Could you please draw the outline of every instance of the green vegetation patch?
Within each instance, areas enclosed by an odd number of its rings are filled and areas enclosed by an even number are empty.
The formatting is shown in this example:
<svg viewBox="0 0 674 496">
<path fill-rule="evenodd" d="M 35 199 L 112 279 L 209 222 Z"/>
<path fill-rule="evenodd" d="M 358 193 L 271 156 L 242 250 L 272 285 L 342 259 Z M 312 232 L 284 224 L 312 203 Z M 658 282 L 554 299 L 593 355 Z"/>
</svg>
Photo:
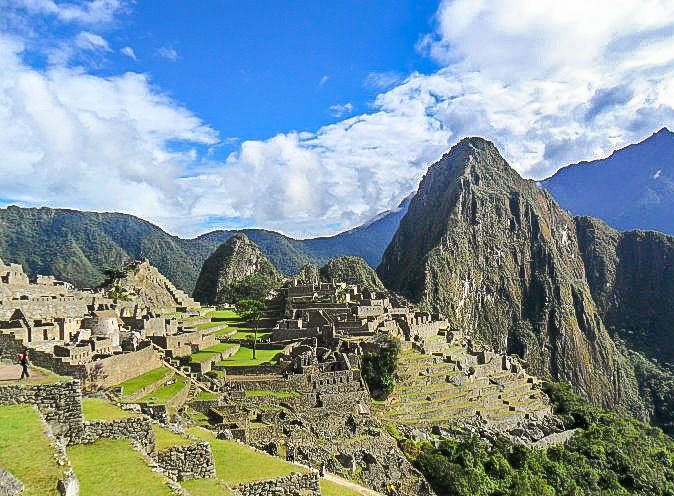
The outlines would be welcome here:
<svg viewBox="0 0 674 496">
<path fill-rule="evenodd" d="M 612 495 L 638 495 L 661 496 L 674 494 L 674 441 L 657 428 L 590 405 L 574 393 L 569 385 L 563 384 L 547 383 L 545 389 L 567 429 L 578 428 L 577 434 L 565 444 L 549 448 L 545 451 L 512 444 L 502 439 L 490 445 L 476 438 L 462 442 L 446 439 L 436 446 L 429 443 L 416 444 L 408 440 L 401 443 L 405 453 L 425 475 L 437 493 L 461 496 L 489 496 L 498 494 L 503 496 Z"/>
<path fill-rule="evenodd" d="M 287 463 L 280 459 L 254 450 L 244 445 L 234 441 L 220 440 L 210 431 L 198 428 L 191 428 L 189 433 L 200 439 L 208 441 L 211 445 L 215 460 L 217 476 L 231 486 L 246 482 L 269 479 L 285 476 L 293 472 L 306 473 L 306 469 Z"/>
<path fill-rule="evenodd" d="M 195 480 L 184 481 L 180 482 L 181 486 L 188 490 L 192 496 L 233 496 L 234 493 L 228 490 L 222 481 L 218 479 L 193 479 Z"/>
<path fill-rule="evenodd" d="M 191 361 L 196 363 L 200 363 L 205 362 L 217 355 L 229 349 L 233 348 L 237 345 L 233 343 L 219 343 L 219 344 L 209 347 L 194 353 L 190 357 Z"/>
<path fill-rule="evenodd" d="M 361 496 L 361 493 L 356 492 L 350 489 L 328 480 L 321 479 L 320 484 L 322 496 Z"/>
<path fill-rule="evenodd" d="M 162 379 L 172 371 L 165 366 L 160 367 L 123 382 L 118 385 L 122 387 L 122 394 L 125 396 L 130 396 L 144 388 Z"/>
<path fill-rule="evenodd" d="M 173 398 L 179 393 L 180 393 L 187 384 L 187 379 L 181 376 L 178 375 L 174 376 L 175 383 L 165 385 L 140 399 L 141 402 L 160 404 L 165 404 Z"/>
<path fill-rule="evenodd" d="M 136 416 L 136 414 L 126 411 L 106 400 L 98 398 L 82 398 L 82 409 L 85 420 L 90 420 L 94 421 L 99 420 L 116 420 L 128 418 Z"/>
<path fill-rule="evenodd" d="M 369 387 L 372 394 L 375 398 L 380 400 L 385 398 L 392 393 L 395 385 L 395 374 L 401 349 L 401 345 L 399 340 L 393 337 L 387 337 L 386 342 L 382 343 L 380 351 L 376 353 L 372 352 L 366 353 L 363 358 L 362 374 Z"/>
<path fill-rule="evenodd" d="M 93 444 L 71 446 L 67 448 L 67 453 L 80 483 L 82 495 L 111 496 L 135 496 L 139 495 L 170 496 L 171 492 L 162 476 L 152 471 L 142 458 L 140 454 L 133 450 L 128 440 L 114 440 L 102 439 Z"/>
<path fill-rule="evenodd" d="M 233 309 L 231 310 L 226 310 L 212 311 L 207 313 L 204 317 L 215 318 L 238 319 L 240 318 L 239 314 Z"/>
<path fill-rule="evenodd" d="M 154 432 L 157 450 L 160 451 L 175 446 L 180 446 L 194 444 L 197 442 L 193 440 L 175 433 L 163 427 L 156 424 L 152 424 L 152 428 Z"/>
<path fill-rule="evenodd" d="M 198 395 L 195 398 L 196 401 L 211 401 L 220 399 L 220 396 L 218 394 L 207 391 L 200 391 Z"/>
<path fill-rule="evenodd" d="M 283 398 L 300 397 L 300 393 L 296 391 L 281 391 L 277 392 L 268 390 L 251 390 L 245 392 L 246 397 L 267 397 L 267 396 L 279 398 Z"/>
<path fill-rule="evenodd" d="M 60 494 L 56 489 L 58 480 L 62 478 L 62 469 L 55 461 L 49 439 L 45 435 L 39 415 L 30 405 L 10 405 L 0 407 L 0 467 L 9 471 L 26 485 L 23 496 L 56 496 Z"/>
<path fill-rule="evenodd" d="M 252 358 L 253 351 L 251 347 L 245 346 L 242 345 L 237 352 L 229 358 L 219 362 L 217 362 L 217 365 L 224 366 L 254 366 L 269 362 L 274 362 L 276 357 L 280 354 L 281 348 L 269 350 L 264 350 L 256 349 L 256 359 Z"/>
</svg>

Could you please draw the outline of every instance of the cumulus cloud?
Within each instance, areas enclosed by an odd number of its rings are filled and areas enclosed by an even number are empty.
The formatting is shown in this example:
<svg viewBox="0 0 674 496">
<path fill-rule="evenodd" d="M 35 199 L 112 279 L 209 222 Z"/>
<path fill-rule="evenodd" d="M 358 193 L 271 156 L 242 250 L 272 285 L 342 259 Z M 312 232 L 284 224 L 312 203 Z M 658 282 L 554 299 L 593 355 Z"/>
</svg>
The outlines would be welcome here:
<svg viewBox="0 0 674 496">
<path fill-rule="evenodd" d="M 334 117 L 340 118 L 344 116 L 353 113 L 354 107 L 352 103 L 349 102 L 345 104 L 336 104 L 329 107 L 329 109 Z"/>
<path fill-rule="evenodd" d="M 0 182 L 3 186 L 3 197 L 25 205 L 45 205 L 86 209 L 121 211 L 160 221 L 166 216 L 188 212 L 189 195 L 184 194 L 175 178 L 182 176 L 185 164 L 195 161 L 195 154 L 188 152 L 172 152 L 169 145 L 173 140 L 207 145 L 217 143 L 217 134 L 187 110 L 154 89 L 145 75 L 130 73 L 108 78 L 87 75 L 81 69 L 53 68 L 41 72 L 28 67 L 21 59 L 22 46 L 19 42 L 0 36 L 0 130 L 0 146 L 4 165 L 0 167 Z"/>
<path fill-rule="evenodd" d="M 174 62 L 178 60 L 179 59 L 179 55 L 177 51 L 172 47 L 161 47 L 157 50 L 157 54 L 161 57 Z"/>
<path fill-rule="evenodd" d="M 120 51 L 122 54 L 134 60 L 138 60 L 137 59 L 135 52 L 133 48 L 129 46 L 124 46 Z"/>
<path fill-rule="evenodd" d="M 97 0 L 70 2 L 57 2 L 53 0 L 0 0 L 0 6 L 9 9 L 21 9 L 31 14 L 52 16 L 61 21 L 66 22 L 75 22 L 85 24 L 95 24 L 108 23 L 112 21 L 117 13 L 126 7 L 126 2 L 119 0 Z"/>
<path fill-rule="evenodd" d="M 8 186 L 3 195 L 26 203 L 131 212 L 157 222 L 174 233 L 189 234 L 205 230 L 216 219 L 280 230 L 298 236 L 327 234 L 359 224 L 381 211 L 394 206 L 417 185 L 428 166 L 461 137 L 478 134 L 494 141 L 511 164 L 523 175 L 538 179 L 571 162 L 603 156 L 662 127 L 674 127 L 674 32 L 670 23 L 674 16 L 674 3 L 664 0 L 580 2 L 456 0 L 443 2 L 437 11 L 435 31 L 419 40 L 418 49 L 443 65 L 433 74 L 412 73 L 394 83 L 379 74 L 364 81 L 378 91 L 369 113 L 351 116 L 312 132 L 284 132 L 265 140 L 242 140 L 237 150 L 220 163 L 197 151 L 200 144 L 213 145 L 217 134 L 186 109 L 167 98 L 150 85 L 147 76 L 132 73 L 104 79 L 58 66 L 40 73 L 21 61 L 20 49 L 3 41 L 0 51 L 0 153 L 12 169 L 0 167 L 0 181 Z M 193 151 L 174 152 L 170 144 L 175 140 L 195 142 Z"/>
</svg>

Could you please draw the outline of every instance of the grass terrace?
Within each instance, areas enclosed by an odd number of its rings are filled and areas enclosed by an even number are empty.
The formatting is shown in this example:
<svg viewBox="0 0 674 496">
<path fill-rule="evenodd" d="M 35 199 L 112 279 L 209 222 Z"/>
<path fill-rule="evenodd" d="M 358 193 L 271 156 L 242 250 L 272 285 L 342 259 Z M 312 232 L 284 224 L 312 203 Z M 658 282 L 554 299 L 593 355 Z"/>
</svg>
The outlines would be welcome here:
<svg viewBox="0 0 674 496">
<path fill-rule="evenodd" d="M 194 479 L 196 480 L 183 481 L 180 483 L 183 488 L 187 489 L 192 496 L 234 496 L 234 493 L 228 490 L 222 481 L 218 479 Z"/>
<path fill-rule="evenodd" d="M 350 489 L 327 480 L 321 478 L 320 484 L 322 496 L 361 496 L 361 493 L 356 492 Z"/>
<path fill-rule="evenodd" d="M 119 384 L 122 388 L 122 396 L 130 396 L 144 388 L 159 381 L 169 374 L 172 370 L 162 366 Z"/>
<path fill-rule="evenodd" d="M 194 444 L 196 441 L 190 439 L 175 433 L 157 424 L 152 424 L 152 428 L 154 432 L 157 450 L 160 451 L 175 446 L 180 446 Z"/>
<path fill-rule="evenodd" d="M 209 347 L 194 353 L 190 357 L 191 362 L 200 363 L 205 362 L 212 358 L 216 355 L 221 353 L 236 346 L 236 344 L 232 343 L 219 343 L 219 344 Z"/>
<path fill-rule="evenodd" d="M 231 486 L 246 482 L 269 479 L 285 476 L 293 472 L 306 473 L 306 469 L 286 462 L 276 457 L 256 451 L 238 442 L 218 439 L 211 431 L 199 428 L 192 428 L 188 431 L 197 438 L 210 442 L 212 448 L 215 461 L 217 476 Z"/>
<path fill-rule="evenodd" d="M 126 411 L 106 400 L 98 398 L 82 398 L 82 407 L 84 419 L 93 421 L 102 420 L 115 420 L 124 419 L 136 416 L 136 414 Z"/>
<path fill-rule="evenodd" d="M 152 471 L 140 454 L 133 450 L 128 440 L 114 440 L 102 439 L 93 444 L 71 446 L 67 448 L 68 456 L 80 482 L 82 495 L 111 496 L 135 496 L 139 495 L 170 496 L 171 492 L 162 476 Z"/>
<path fill-rule="evenodd" d="M 140 399 L 139 401 L 142 402 L 157 404 L 165 404 L 182 391 L 183 388 L 187 386 L 187 379 L 181 376 L 176 375 L 172 384 L 165 385 Z"/>
<path fill-rule="evenodd" d="M 25 489 L 22 496 L 59 496 L 56 487 L 58 480 L 62 478 L 63 469 L 56 463 L 50 442 L 43 431 L 43 427 L 38 413 L 30 405 L 10 405 L 0 407 L 0 467 L 9 471 L 25 484 Z"/>
<path fill-rule="evenodd" d="M 220 396 L 214 393 L 206 391 L 201 391 L 195 398 L 196 401 L 208 401 L 217 400 L 221 397 Z"/>
<path fill-rule="evenodd" d="M 251 347 L 242 345 L 238 351 L 234 355 L 227 359 L 216 363 L 219 366 L 255 366 L 270 362 L 275 362 L 275 358 L 281 353 L 282 348 L 267 350 L 256 349 L 256 359 L 252 359 L 253 351 Z"/>
</svg>

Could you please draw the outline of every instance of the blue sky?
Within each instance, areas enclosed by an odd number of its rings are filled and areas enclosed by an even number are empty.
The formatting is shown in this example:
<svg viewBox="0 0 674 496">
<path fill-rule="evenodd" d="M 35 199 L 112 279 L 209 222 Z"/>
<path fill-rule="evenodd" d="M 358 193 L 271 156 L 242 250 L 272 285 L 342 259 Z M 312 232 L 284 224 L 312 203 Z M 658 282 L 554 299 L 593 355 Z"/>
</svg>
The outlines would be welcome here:
<svg viewBox="0 0 674 496">
<path fill-rule="evenodd" d="M 480 135 L 494 141 L 506 159 L 525 177 L 544 178 L 568 163 L 598 158 L 674 122 L 674 5 L 669 0 L 569 2 L 520 0 L 504 3 L 481 0 L 447 0 L 440 2 L 290 2 L 262 1 L 0 0 L 0 179 L 5 203 L 131 213 L 156 223 L 173 233 L 189 237 L 214 228 L 265 227 L 299 237 L 329 234 L 352 227 L 395 205 L 415 188 L 428 166 L 464 135 Z"/>
</svg>

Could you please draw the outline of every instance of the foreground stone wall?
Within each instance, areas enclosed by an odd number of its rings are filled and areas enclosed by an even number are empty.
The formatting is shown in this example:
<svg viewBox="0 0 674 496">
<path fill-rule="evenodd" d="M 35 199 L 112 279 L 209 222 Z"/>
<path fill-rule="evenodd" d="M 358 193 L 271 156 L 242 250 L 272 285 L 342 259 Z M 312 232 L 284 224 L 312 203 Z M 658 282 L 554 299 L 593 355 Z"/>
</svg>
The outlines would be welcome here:
<svg viewBox="0 0 674 496">
<path fill-rule="evenodd" d="M 0 386 L 0 404 L 28 404 L 35 405 L 55 435 L 69 439 L 78 439 L 81 435 L 83 427 L 83 417 L 81 403 L 81 390 L 79 381 L 75 380 L 68 382 L 39 385 L 6 385 Z"/>
<path fill-rule="evenodd" d="M 103 387 L 107 387 L 124 382 L 128 379 L 139 376 L 144 373 L 162 366 L 162 362 L 158 352 L 150 346 L 138 351 L 120 354 L 108 357 L 93 363 L 87 364 L 87 371 L 89 375 L 96 369 L 97 378 L 96 384 Z"/>
<path fill-rule="evenodd" d="M 201 442 L 196 444 L 176 446 L 160 451 L 157 456 L 157 462 L 167 476 L 174 480 L 178 481 L 195 479 L 214 478 L 216 474 L 213 455 L 210 444 L 206 442 Z"/>
<path fill-rule="evenodd" d="M 319 475 L 315 472 L 307 474 L 292 473 L 287 476 L 276 479 L 249 483 L 240 485 L 234 488 L 235 493 L 240 496 L 265 496 L 269 495 L 280 496 L 298 496 L 302 495 L 311 496 L 321 496 Z"/>
<path fill-rule="evenodd" d="M 145 417 L 131 417 L 131 418 L 109 421 L 85 421 L 82 435 L 78 441 L 78 444 L 91 444 L 102 438 L 109 439 L 129 439 L 135 442 L 142 451 L 151 456 L 156 454 L 155 436 L 149 419 Z"/>
</svg>

